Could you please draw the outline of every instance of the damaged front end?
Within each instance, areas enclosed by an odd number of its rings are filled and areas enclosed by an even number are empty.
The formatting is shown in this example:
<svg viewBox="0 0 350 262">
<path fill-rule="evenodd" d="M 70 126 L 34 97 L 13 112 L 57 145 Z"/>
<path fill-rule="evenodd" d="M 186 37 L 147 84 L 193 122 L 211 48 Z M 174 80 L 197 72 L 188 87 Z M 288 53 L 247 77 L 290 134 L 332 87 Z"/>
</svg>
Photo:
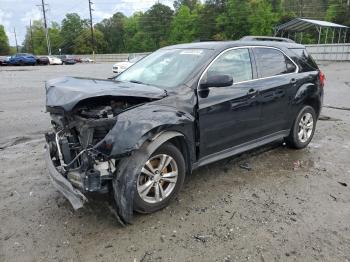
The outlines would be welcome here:
<svg viewBox="0 0 350 262">
<path fill-rule="evenodd" d="M 142 96 L 118 96 L 118 89 L 104 90 L 106 85 L 110 85 L 112 81 L 108 82 L 101 81 L 99 88 L 93 86 L 92 88 L 98 89 L 97 95 L 85 89 L 77 92 L 78 88 L 74 86 L 76 92 L 72 92 L 72 84 L 77 84 L 77 79 L 69 78 L 65 78 L 59 81 L 48 82 L 46 86 L 47 100 L 47 112 L 50 113 L 53 132 L 45 134 L 46 141 L 45 154 L 45 158 L 50 176 L 53 183 L 56 188 L 65 195 L 75 209 L 81 208 L 87 200 L 85 195 L 90 192 L 108 193 L 111 187 L 111 181 L 116 170 L 116 166 L 118 159 L 110 157 L 110 149 L 106 144 L 101 151 L 101 145 L 98 145 L 115 125 L 118 120 L 118 114 L 159 98 L 154 96 L 149 97 L 145 94 L 139 94 Z M 90 83 L 96 85 L 96 79 Z M 83 79 L 83 82 L 92 80 Z"/>
<path fill-rule="evenodd" d="M 48 108 L 52 119 L 51 121 L 54 132 L 45 134 L 47 145 L 47 155 L 50 157 L 52 165 L 48 166 L 50 171 L 55 174 L 52 178 L 57 181 L 57 172 L 66 179 L 73 187 L 74 194 L 74 199 L 66 192 L 65 195 L 70 201 L 74 208 L 80 208 L 86 199 L 82 193 L 91 192 L 100 192 L 104 193 L 108 192 L 109 183 L 115 170 L 115 159 L 110 159 L 108 155 L 97 150 L 94 146 L 103 139 L 116 123 L 118 114 L 123 111 L 138 104 L 144 103 L 140 99 L 130 98 L 105 98 L 101 98 L 88 100 L 80 104 L 70 113 L 65 113 L 53 108 Z M 70 191 L 70 185 L 64 191 Z M 56 171 L 51 170 L 53 165 Z M 81 200 L 79 204 L 78 198 Z"/>
</svg>

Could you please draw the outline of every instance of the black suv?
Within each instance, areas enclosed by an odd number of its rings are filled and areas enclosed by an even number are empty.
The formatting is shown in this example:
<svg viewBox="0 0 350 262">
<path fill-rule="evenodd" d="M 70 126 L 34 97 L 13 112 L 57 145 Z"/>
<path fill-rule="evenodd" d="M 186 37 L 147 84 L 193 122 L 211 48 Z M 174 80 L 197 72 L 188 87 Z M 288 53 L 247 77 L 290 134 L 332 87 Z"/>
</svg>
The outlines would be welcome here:
<svg viewBox="0 0 350 262">
<path fill-rule="evenodd" d="M 131 223 L 133 211 L 145 213 L 154 212 L 166 206 L 180 190 L 186 176 L 198 167 L 258 147 L 276 140 L 284 139 L 290 146 L 298 149 L 306 147 L 312 139 L 322 104 L 323 96 L 324 76 L 302 45 L 288 42 L 260 41 L 232 41 L 228 42 L 205 42 L 177 45 L 163 48 L 149 55 L 112 80 L 66 77 L 48 81 L 46 85 L 46 107 L 51 116 L 54 132 L 46 134 L 46 161 L 53 183 L 69 200 L 76 209 L 82 207 L 89 192 L 110 193 L 113 204 L 121 221 L 125 223 Z"/>
</svg>

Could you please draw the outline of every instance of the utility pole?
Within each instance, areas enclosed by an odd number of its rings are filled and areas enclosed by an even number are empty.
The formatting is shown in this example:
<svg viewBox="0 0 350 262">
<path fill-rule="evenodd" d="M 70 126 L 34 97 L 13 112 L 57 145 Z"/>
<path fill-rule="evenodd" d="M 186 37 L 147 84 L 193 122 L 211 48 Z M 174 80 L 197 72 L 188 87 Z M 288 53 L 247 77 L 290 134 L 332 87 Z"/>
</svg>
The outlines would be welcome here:
<svg viewBox="0 0 350 262">
<path fill-rule="evenodd" d="M 15 28 L 14 26 L 14 34 L 15 38 L 16 48 L 17 54 L 19 52 L 18 47 L 17 38 Z"/>
<path fill-rule="evenodd" d="M 90 21 L 91 35 L 91 44 L 93 56 L 93 60 L 95 61 L 95 42 L 94 33 L 92 17 L 92 13 L 93 9 L 92 10 L 91 6 L 93 3 L 92 4 L 91 0 L 88 0 L 89 4 Z"/>
<path fill-rule="evenodd" d="M 33 37 L 32 32 L 32 24 L 30 19 L 30 31 L 31 41 L 32 53 L 35 54 L 34 47 Z"/>
<path fill-rule="evenodd" d="M 51 55 L 51 49 L 49 36 L 48 31 L 46 16 L 46 10 L 44 0 L 42 0 L 42 7 L 44 23 L 46 39 L 47 45 L 48 55 Z"/>
</svg>

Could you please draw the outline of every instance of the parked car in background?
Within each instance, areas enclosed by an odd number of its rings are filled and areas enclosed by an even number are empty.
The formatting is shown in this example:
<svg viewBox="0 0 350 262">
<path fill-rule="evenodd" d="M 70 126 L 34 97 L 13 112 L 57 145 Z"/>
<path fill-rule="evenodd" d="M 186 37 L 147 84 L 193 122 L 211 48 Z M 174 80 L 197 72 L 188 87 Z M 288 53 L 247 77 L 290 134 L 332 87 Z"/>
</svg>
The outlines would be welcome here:
<svg viewBox="0 0 350 262">
<path fill-rule="evenodd" d="M 59 55 L 61 56 L 57 56 L 62 60 L 63 64 L 67 65 L 71 65 L 76 64 L 76 61 L 74 57 L 70 55 Z"/>
<path fill-rule="evenodd" d="M 11 58 L 9 60 L 9 65 L 34 65 L 37 63 L 37 59 L 34 55 L 25 53 L 18 53 L 18 54 L 11 56 Z"/>
<path fill-rule="evenodd" d="M 37 64 L 40 65 L 49 65 L 49 58 L 46 56 L 39 56 L 41 57 L 37 57 Z"/>
<path fill-rule="evenodd" d="M 225 41 L 221 42 L 202 42 L 165 47 L 149 55 L 112 80 L 66 77 L 46 82 L 46 110 L 50 113 L 53 132 L 46 134 L 46 153 L 45 157 L 52 183 L 70 200 L 74 208 L 81 208 L 90 192 L 110 193 L 120 220 L 127 224 L 132 222 L 133 211 L 151 213 L 166 207 L 179 192 L 187 175 L 195 169 L 213 162 L 242 153 L 275 141 L 285 141 L 291 148 L 300 149 L 307 147 L 313 137 L 323 101 L 325 77 L 303 45 L 288 42 L 266 41 Z"/>
<path fill-rule="evenodd" d="M 94 63 L 94 60 L 90 58 L 82 58 L 81 61 L 83 63 Z"/>
<path fill-rule="evenodd" d="M 134 64 L 146 56 L 142 55 L 141 55 L 139 56 L 134 57 L 129 60 L 129 58 L 128 57 L 128 61 L 123 62 L 119 62 L 113 65 L 112 69 L 113 73 L 121 74 L 119 73 L 121 73 Z"/>
<path fill-rule="evenodd" d="M 0 66 L 7 66 L 11 57 L 9 56 L 0 56 Z"/>
<path fill-rule="evenodd" d="M 61 59 L 55 56 L 48 56 L 50 66 L 51 65 L 62 65 L 63 63 Z"/>
<path fill-rule="evenodd" d="M 82 59 L 79 57 L 74 57 L 74 59 L 76 62 L 77 63 L 82 63 Z"/>
</svg>

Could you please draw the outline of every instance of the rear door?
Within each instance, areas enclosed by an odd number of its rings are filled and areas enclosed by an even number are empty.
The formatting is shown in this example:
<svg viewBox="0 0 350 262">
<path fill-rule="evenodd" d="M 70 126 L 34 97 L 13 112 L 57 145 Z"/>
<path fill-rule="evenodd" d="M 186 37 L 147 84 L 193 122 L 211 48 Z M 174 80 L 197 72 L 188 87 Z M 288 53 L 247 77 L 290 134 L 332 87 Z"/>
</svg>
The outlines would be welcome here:
<svg viewBox="0 0 350 262">
<path fill-rule="evenodd" d="M 287 55 L 277 48 L 267 47 L 255 47 L 253 50 L 257 66 L 258 76 L 256 83 L 259 92 L 258 101 L 261 106 L 261 136 L 269 135 L 279 131 L 289 129 L 289 113 L 293 91 L 298 83 L 297 72 L 298 67 Z"/>
</svg>

